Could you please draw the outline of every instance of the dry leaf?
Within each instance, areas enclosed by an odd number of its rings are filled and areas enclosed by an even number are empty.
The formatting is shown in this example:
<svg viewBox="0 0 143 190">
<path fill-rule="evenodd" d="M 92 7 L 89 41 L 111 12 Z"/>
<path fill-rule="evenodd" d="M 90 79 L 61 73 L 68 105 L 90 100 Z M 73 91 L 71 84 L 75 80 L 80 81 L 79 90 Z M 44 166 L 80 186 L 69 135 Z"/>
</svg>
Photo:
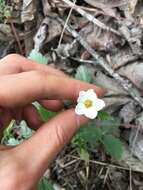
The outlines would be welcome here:
<svg viewBox="0 0 143 190">
<path fill-rule="evenodd" d="M 23 0 L 22 10 L 21 15 L 21 20 L 24 24 L 24 22 L 33 20 L 35 15 L 36 7 L 36 2 L 33 0 Z"/>
<path fill-rule="evenodd" d="M 136 62 L 132 64 L 127 65 L 129 66 L 124 67 L 119 70 L 119 74 L 127 78 L 136 86 L 141 90 L 143 89 L 143 62 Z"/>
<path fill-rule="evenodd" d="M 97 72 L 96 76 L 94 82 L 95 80 L 95 83 L 104 88 L 108 91 L 108 95 L 127 95 L 127 94 L 123 88 L 119 85 L 117 81 L 116 81 L 112 78 L 107 76 L 101 72 L 99 72 L 101 71 Z"/>
<path fill-rule="evenodd" d="M 121 166 L 125 166 L 126 167 L 131 168 L 131 170 L 141 172 L 143 172 L 143 163 L 138 159 L 134 157 L 133 156 L 130 151 L 127 145 L 125 145 L 124 148 L 124 152 L 122 157 L 122 161 L 118 163 L 122 164 L 121 165 Z"/>
</svg>

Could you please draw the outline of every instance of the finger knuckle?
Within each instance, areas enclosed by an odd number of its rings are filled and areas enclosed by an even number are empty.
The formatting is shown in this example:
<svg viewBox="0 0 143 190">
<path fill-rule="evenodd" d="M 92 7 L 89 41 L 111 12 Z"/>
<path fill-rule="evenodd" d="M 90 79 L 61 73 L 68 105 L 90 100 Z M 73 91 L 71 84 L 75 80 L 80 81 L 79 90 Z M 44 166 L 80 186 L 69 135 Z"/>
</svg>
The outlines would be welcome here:
<svg viewBox="0 0 143 190">
<path fill-rule="evenodd" d="M 35 77 L 39 79 L 39 80 L 43 80 L 42 81 L 46 78 L 47 74 L 44 70 L 36 70 L 34 71 L 33 71 L 35 75 Z"/>
<path fill-rule="evenodd" d="M 19 58 L 23 57 L 17 54 L 13 53 L 8 55 L 3 59 L 12 60 L 17 60 L 15 59 Z"/>
<path fill-rule="evenodd" d="M 61 126 L 57 124 L 57 126 L 56 124 L 54 128 L 55 130 L 55 135 L 57 143 L 56 142 L 57 146 L 63 145 L 65 142 L 65 136 L 64 129 L 63 131 Z"/>
<path fill-rule="evenodd" d="M 38 83 L 39 81 L 40 87 L 39 85 L 41 96 L 45 94 L 46 94 L 46 85 L 47 87 L 46 83 L 47 79 L 48 76 L 46 71 L 40 70 L 35 70 L 37 71 L 33 71 L 33 75 L 35 76 L 35 79 Z"/>
</svg>

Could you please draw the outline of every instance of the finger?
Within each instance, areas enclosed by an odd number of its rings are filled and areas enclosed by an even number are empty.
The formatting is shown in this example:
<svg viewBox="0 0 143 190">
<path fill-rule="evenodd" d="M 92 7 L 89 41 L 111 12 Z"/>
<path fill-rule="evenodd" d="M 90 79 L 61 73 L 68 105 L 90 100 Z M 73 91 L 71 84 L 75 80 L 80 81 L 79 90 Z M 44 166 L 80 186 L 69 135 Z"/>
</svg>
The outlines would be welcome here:
<svg viewBox="0 0 143 190">
<path fill-rule="evenodd" d="M 62 101 L 58 100 L 41 100 L 39 101 L 41 105 L 50 111 L 56 112 L 59 111 L 64 108 L 64 105 Z"/>
<path fill-rule="evenodd" d="M 65 100 L 63 99 L 70 100 L 76 100 L 79 94 L 79 91 L 84 90 L 90 89 L 94 89 L 98 96 L 102 96 L 104 94 L 104 90 L 94 85 L 83 82 L 65 77 L 60 77 L 53 75 L 48 75 L 44 72 L 31 71 L 29 72 L 20 73 L 18 74 L 8 75 L 0 77 L 0 105 L 3 106 L 7 107 L 20 106 L 25 105 L 32 102 L 33 101 L 41 99 L 54 99 Z"/>
<path fill-rule="evenodd" d="M 42 126 L 30 139 L 26 141 L 15 149 L 15 154 L 19 157 L 20 161 L 22 159 L 24 164 L 28 166 L 30 171 L 32 171 L 37 176 L 41 176 L 47 167 L 48 164 L 54 159 L 57 154 L 61 149 L 71 138 L 77 129 L 79 129 L 79 126 L 83 124 L 88 121 L 88 119 L 82 116 L 80 116 L 76 115 L 74 109 L 69 110 L 61 113 Z M 27 157 L 27 152 L 29 153 L 28 156 L 33 162 L 31 163 Z"/>
<path fill-rule="evenodd" d="M 0 131 L 1 131 L 5 128 L 3 127 L 7 127 L 9 124 L 12 118 L 12 115 L 10 110 L 5 109 L 1 109 L 0 112 Z"/>
<path fill-rule="evenodd" d="M 23 109 L 23 113 L 22 116 L 24 120 L 26 120 L 27 123 L 29 127 L 33 129 L 33 130 L 37 130 L 43 123 L 42 119 L 40 118 L 39 114 L 36 109 L 33 105 L 29 105 L 27 106 Z"/>
<path fill-rule="evenodd" d="M 67 76 L 64 73 L 50 66 L 39 64 L 36 63 L 17 54 L 11 54 L 7 56 L 0 60 L 0 76 L 10 74 L 12 74 L 24 72 L 35 70 L 44 71 L 50 74 L 52 74 L 64 77 Z"/>
<path fill-rule="evenodd" d="M 43 122 L 37 110 L 33 105 L 30 104 L 26 106 L 23 110 L 22 117 L 27 123 L 29 127 L 35 130 L 37 130 L 43 123 Z M 60 111 L 63 107 L 63 103 L 57 100 L 43 100 L 39 101 L 44 107 L 50 111 Z"/>
<path fill-rule="evenodd" d="M 13 148 L 12 146 L 0 145 L 0 151 L 2 151 L 9 150 Z"/>
</svg>

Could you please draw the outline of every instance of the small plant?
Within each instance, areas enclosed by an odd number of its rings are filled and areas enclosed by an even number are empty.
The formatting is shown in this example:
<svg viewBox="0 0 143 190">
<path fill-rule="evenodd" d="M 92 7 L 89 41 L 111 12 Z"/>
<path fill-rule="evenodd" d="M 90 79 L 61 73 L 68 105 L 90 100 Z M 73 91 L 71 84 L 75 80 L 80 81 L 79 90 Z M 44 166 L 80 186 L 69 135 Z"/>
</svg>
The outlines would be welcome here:
<svg viewBox="0 0 143 190">
<path fill-rule="evenodd" d="M 12 7 L 7 5 L 5 0 L 0 0 L 0 22 L 6 21 L 5 20 L 6 18 L 6 20 L 11 17 Z"/>
<path fill-rule="evenodd" d="M 123 147 L 121 141 L 115 136 L 118 136 L 118 126 L 120 125 L 120 121 L 119 120 L 114 118 L 107 113 L 102 111 L 100 111 L 100 112 L 98 115 L 97 119 L 96 119 L 81 127 L 76 135 L 73 137 L 72 142 L 72 146 L 77 149 L 78 152 L 82 159 L 86 160 L 87 162 L 87 158 L 88 152 L 89 147 L 94 149 L 99 146 L 97 145 L 102 145 L 108 154 L 110 154 L 113 158 L 117 160 L 121 159 L 123 150 Z M 85 159 L 84 159 L 83 154 L 86 155 Z"/>
<path fill-rule="evenodd" d="M 93 81 L 93 79 L 90 72 L 89 71 L 87 67 L 80 65 L 82 66 L 79 66 L 77 70 L 74 78 L 78 80 L 85 81 L 89 83 L 92 83 Z"/>
<path fill-rule="evenodd" d="M 40 181 L 39 182 L 38 186 L 38 190 L 55 190 L 53 186 L 51 184 L 46 177 L 42 177 Z"/>
<path fill-rule="evenodd" d="M 30 128 L 29 129 L 25 121 L 24 120 L 19 123 L 21 124 L 17 124 L 15 120 L 12 120 L 9 125 L 4 131 L 2 140 L 1 141 L 2 144 L 14 146 L 19 144 L 23 142 L 24 140 L 30 138 L 33 132 Z"/>
<path fill-rule="evenodd" d="M 121 141 L 117 138 L 118 134 L 118 128 L 120 124 L 119 120 L 114 118 L 106 112 L 102 111 L 101 110 L 98 114 L 97 118 L 80 128 L 78 133 L 73 137 L 72 142 L 72 146 L 77 149 L 78 152 L 81 158 L 87 162 L 89 158 L 89 154 L 88 151 L 89 147 L 95 148 L 99 145 L 102 145 L 107 153 L 111 155 L 114 159 L 118 160 L 122 158 L 123 147 Z M 80 66 L 77 70 L 75 77 L 76 79 L 81 80 L 88 82 L 93 82 L 91 75 L 88 70 L 89 69 L 84 66 Z"/>
</svg>

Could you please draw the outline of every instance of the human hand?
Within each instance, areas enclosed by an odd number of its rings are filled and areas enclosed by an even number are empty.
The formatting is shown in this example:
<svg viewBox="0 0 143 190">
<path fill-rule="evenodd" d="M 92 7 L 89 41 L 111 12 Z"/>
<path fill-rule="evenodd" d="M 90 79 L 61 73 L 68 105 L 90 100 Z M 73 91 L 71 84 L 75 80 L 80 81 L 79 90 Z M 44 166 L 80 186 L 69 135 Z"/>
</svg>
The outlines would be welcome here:
<svg viewBox="0 0 143 190">
<path fill-rule="evenodd" d="M 63 100 L 69 100 L 76 101 L 80 90 L 94 89 L 98 96 L 102 96 L 105 92 L 100 88 L 90 84 L 72 79 L 66 76 L 61 72 L 49 66 L 37 64 L 18 55 L 9 55 L 0 61 L 0 128 L 2 133 L 3 128 L 8 125 L 11 119 L 22 120 L 26 120 L 29 126 L 37 131 L 32 137 L 16 147 L 12 147 L 0 146 L 0 177 L 1 181 L 0 185 L 0 189 L 5 190 L 30 190 L 35 187 L 37 183 L 47 168 L 49 164 L 56 156 L 64 145 L 66 144 L 81 125 L 88 121 L 86 117 L 76 115 L 74 109 L 70 109 L 65 111 L 62 111 L 56 116 L 45 123 L 42 122 L 36 110 L 31 103 L 34 101 L 38 101 L 45 107 L 52 111 L 58 111 L 63 110 Z"/>
</svg>

